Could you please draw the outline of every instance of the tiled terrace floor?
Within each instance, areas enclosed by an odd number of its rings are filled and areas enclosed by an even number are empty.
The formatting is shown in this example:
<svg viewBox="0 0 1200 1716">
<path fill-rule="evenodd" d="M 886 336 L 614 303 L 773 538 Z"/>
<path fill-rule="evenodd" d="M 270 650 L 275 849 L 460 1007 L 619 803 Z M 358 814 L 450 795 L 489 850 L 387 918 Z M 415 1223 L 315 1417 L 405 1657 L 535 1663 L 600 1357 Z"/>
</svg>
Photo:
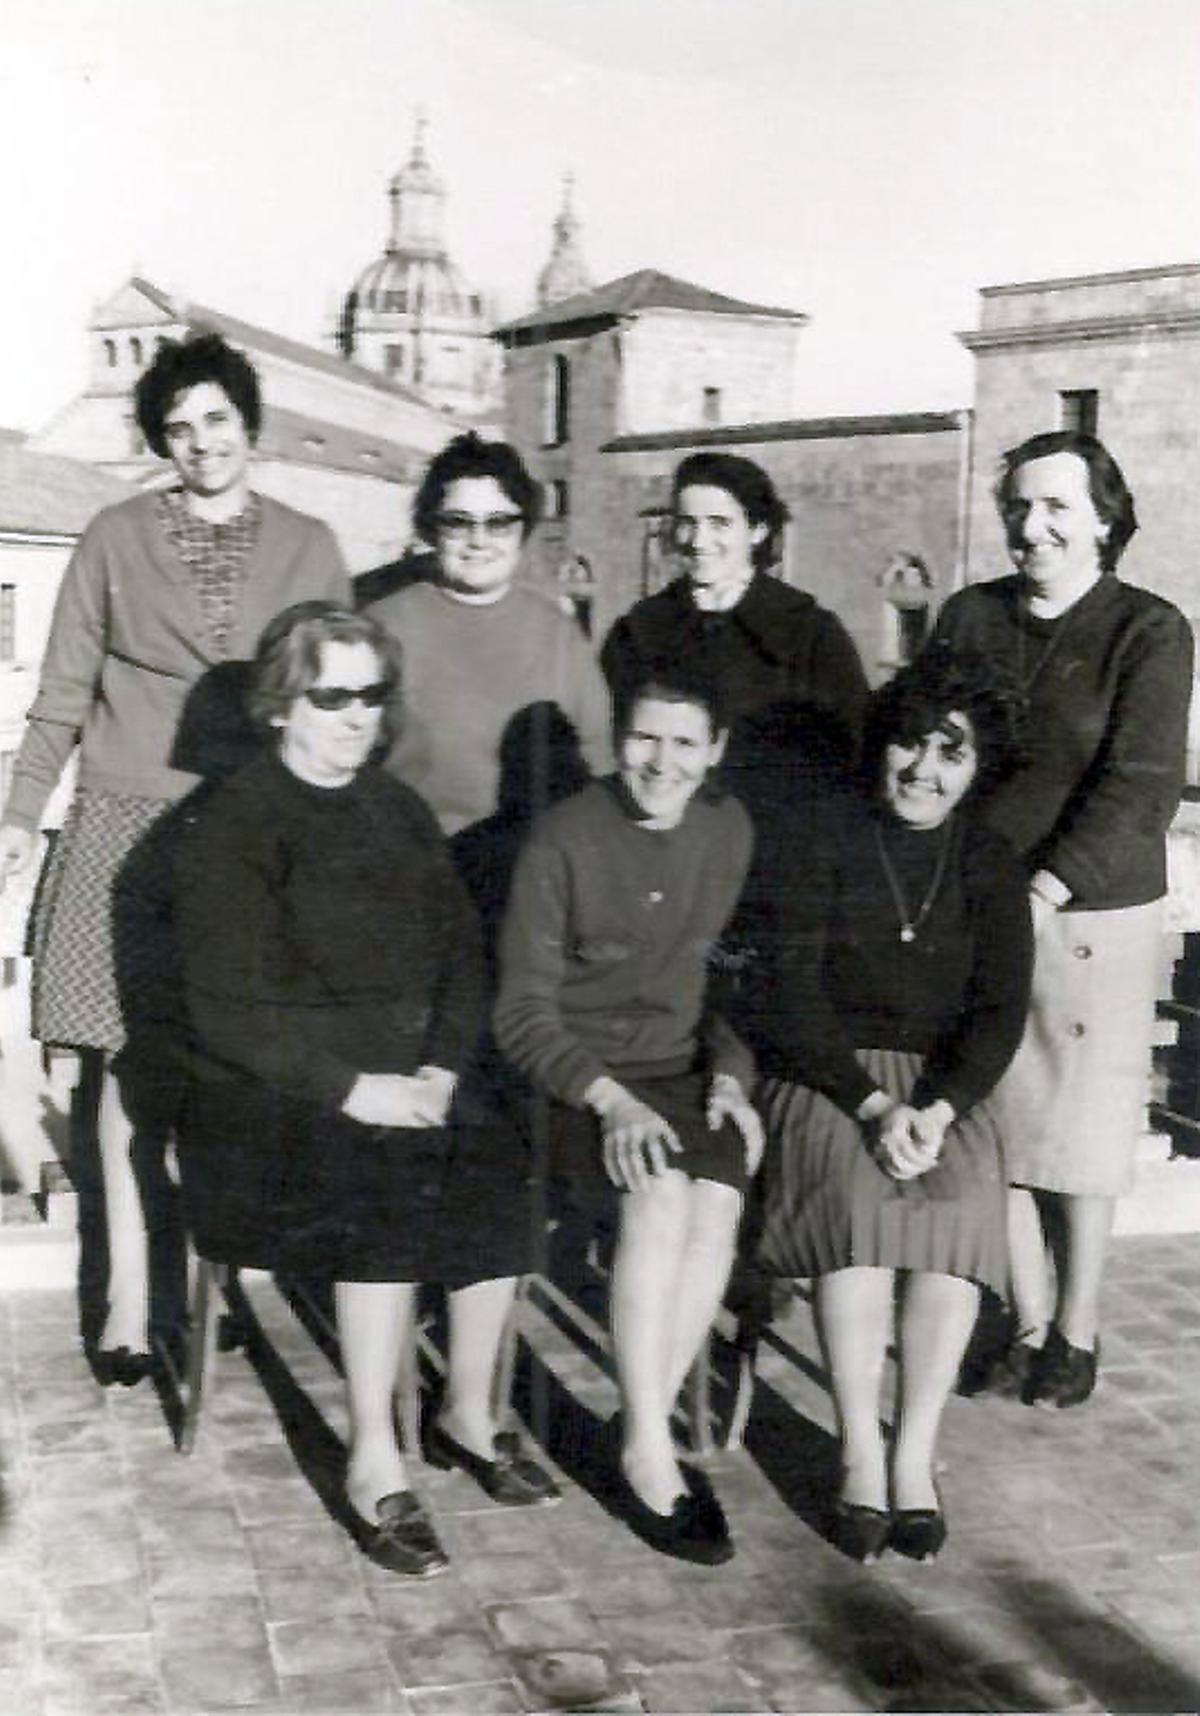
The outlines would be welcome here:
<svg viewBox="0 0 1200 1716">
<path fill-rule="evenodd" d="M 0 1309 L 0 1418 L 6 1506 L 0 1533 L 0 1711 L 12 1716 L 138 1712 L 298 1711 L 499 1712 L 588 1708 L 659 1711 L 1038 1710 L 1197 1710 L 1200 1696 L 1200 1241 L 1156 1238 L 1120 1241 L 1110 1276 L 1103 1390 L 1089 1407 L 1057 1416 L 995 1401 L 953 1401 L 944 1437 L 950 1544 L 936 1565 L 919 1569 L 890 1557 L 867 1571 L 842 1560 L 812 1529 L 833 1470 L 829 1411 L 803 1300 L 764 1350 L 747 1451 L 719 1456 L 713 1476 L 733 1521 L 740 1553 L 725 1569 L 689 1569 L 646 1550 L 581 1485 L 584 1435 L 616 1402 L 598 1355 L 531 1308 L 522 1386 L 568 1479 L 559 1508 L 516 1515 L 492 1505 L 463 1474 L 420 1473 L 454 1563 L 447 1575 L 414 1585 L 364 1563 L 331 1511 L 344 1424 L 337 1376 L 267 1280 L 250 1288 L 266 1343 L 219 1359 L 220 1384 L 196 1454 L 177 1455 L 155 1390 L 99 1391 L 78 1353 L 71 1293 L 16 1293 Z"/>
</svg>

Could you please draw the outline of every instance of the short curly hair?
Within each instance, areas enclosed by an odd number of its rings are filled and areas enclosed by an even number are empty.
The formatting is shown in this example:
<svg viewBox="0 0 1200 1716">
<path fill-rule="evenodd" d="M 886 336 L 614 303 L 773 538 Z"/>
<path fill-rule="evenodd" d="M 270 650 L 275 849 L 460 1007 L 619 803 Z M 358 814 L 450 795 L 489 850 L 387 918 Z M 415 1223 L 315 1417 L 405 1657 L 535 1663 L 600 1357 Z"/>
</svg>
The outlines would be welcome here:
<svg viewBox="0 0 1200 1716">
<path fill-rule="evenodd" d="M 1113 571 L 1138 527 L 1133 498 L 1119 465 L 1098 438 L 1081 431 L 1061 430 L 1036 434 L 1002 455 L 1000 474 L 993 493 L 1007 533 L 1016 517 L 1015 484 L 1016 473 L 1025 463 L 1063 453 L 1070 453 L 1082 461 L 1087 469 L 1089 492 L 1097 515 L 1109 530 L 1100 550 L 1100 564 L 1104 571 Z"/>
<path fill-rule="evenodd" d="M 977 772 L 971 787 L 971 795 L 989 791 L 1027 761 L 1027 701 L 1016 680 L 1005 675 L 983 654 L 935 643 L 873 694 L 866 718 L 862 752 L 862 775 L 867 792 L 877 791 L 888 744 L 912 745 L 940 728 L 951 713 L 965 714 L 971 723 L 977 758 Z"/>
<path fill-rule="evenodd" d="M 378 754 L 389 748 L 399 733 L 402 716 L 402 655 L 400 643 L 367 613 L 355 612 L 329 600 L 308 600 L 289 606 L 274 617 L 262 631 L 251 666 L 247 705 L 253 724 L 265 734 L 320 677 L 322 646 L 328 642 L 351 644 L 366 643 L 374 650 L 389 690 L 385 701 Z"/>
<path fill-rule="evenodd" d="M 137 424 L 151 450 L 161 458 L 169 456 L 165 430 L 166 418 L 179 395 L 200 384 L 213 383 L 222 389 L 240 416 L 251 444 L 257 439 L 262 419 L 261 393 L 257 372 L 247 358 L 213 331 L 191 335 L 181 341 L 163 338 L 152 361 L 139 377 L 133 393 Z"/>
<path fill-rule="evenodd" d="M 413 521 L 416 532 L 425 543 L 435 547 L 438 536 L 438 520 L 447 490 L 454 482 L 465 479 L 493 479 L 522 516 L 522 538 L 527 540 L 542 515 L 542 489 L 530 474 L 518 450 L 509 442 L 486 440 L 473 430 L 454 438 L 434 456 L 424 474 L 413 503 Z"/>
<path fill-rule="evenodd" d="M 717 451 L 701 451 L 688 456 L 679 464 L 672 478 L 671 507 L 676 508 L 683 490 L 690 486 L 708 486 L 722 489 L 737 502 L 751 527 L 766 526 L 766 536 L 752 549 L 751 560 L 756 569 L 764 570 L 781 559 L 783 531 L 790 514 L 767 472 L 753 461 L 738 455 Z"/>
</svg>

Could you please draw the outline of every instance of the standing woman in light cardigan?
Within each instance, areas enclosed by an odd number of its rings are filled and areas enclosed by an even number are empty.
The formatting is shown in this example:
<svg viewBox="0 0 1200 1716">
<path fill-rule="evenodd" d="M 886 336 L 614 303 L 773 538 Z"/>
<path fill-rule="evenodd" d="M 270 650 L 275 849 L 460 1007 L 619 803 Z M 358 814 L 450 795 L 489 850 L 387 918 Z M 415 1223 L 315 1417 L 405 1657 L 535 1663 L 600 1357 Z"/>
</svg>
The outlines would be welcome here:
<svg viewBox="0 0 1200 1716">
<path fill-rule="evenodd" d="M 1095 1387 L 1100 1290 L 1116 1198 L 1132 1186 L 1134 1146 L 1144 1108 L 1161 944 L 1161 902 L 1166 889 L 1165 837 L 1182 790 L 1194 644 L 1187 620 L 1171 603 L 1118 579 L 1115 566 L 1137 527 L 1133 501 L 1120 469 L 1099 440 L 1063 430 L 1034 436 L 1004 456 L 996 497 L 1014 574 L 970 587 L 949 599 L 936 635 L 956 648 L 970 647 L 1014 671 L 1030 699 L 1032 747 L 1028 764 L 986 796 L 982 814 L 1022 853 L 1028 874 L 1036 940 L 1033 997 L 1024 1041 L 997 1092 L 1007 1163 L 1013 1336 L 992 1380 L 998 1390 L 1047 1407 L 1075 1407 Z M 1056 1242 L 1057 1287 L 1051 1302 L 1043 1221 Z"/>
<path fill-rule="evenodd" d="M 106 1320 L 84 1336 L 98 1381 L 133 1385 L 151 1370 L 148 1241 L 134 1161 L 129 1077 L 138 1035 L 129 1004 L 162 980 L 141 919 L 116 908 L 122 875 L 165 810 L 195 786 L 197 776 L 177 766 L 176 739 L 189 694 L 211 668 L 250 657 L 262 628 L 281 608 L 304 598 L 347 599 L 349 577 L 327 526 L 250 490 L 248 465 L 262 415 L 258 379 L 250 363 L 214 333 L 163 343 L 134 389 L 137 422 L 150 448 L 173 465 L 178 482 L 102 511 L 84 532 L 63 578 L 34 702 L 0 829 L 0 882 L 31 862 L 45 806 L 76 744 L 80 751 L 77 792 L 43 886 L 34 931 L 34 1035 L 47 1045 L 90 1051 L 103 1059 L 98 1128 L 109 1259 Z"/>
</svg>

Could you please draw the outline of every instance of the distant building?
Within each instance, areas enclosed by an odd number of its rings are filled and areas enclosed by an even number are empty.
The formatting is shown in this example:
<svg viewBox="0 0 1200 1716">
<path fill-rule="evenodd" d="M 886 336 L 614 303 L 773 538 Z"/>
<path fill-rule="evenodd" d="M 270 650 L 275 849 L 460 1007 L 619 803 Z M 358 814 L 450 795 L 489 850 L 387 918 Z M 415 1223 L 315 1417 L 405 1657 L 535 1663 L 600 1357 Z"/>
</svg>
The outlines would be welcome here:
<svg viewBox="0 0 1200 1716">
<path fill-rule="evenodd" d="M 553 224 L 551 255 L 538 276 L 536 287 L 536 302 L 540 310 L 574 296 L 591 291 L 594 284 L 582 256 L 579 233 L 579 221 L 573 206 L 573 175 L 567 174 L 564 181 L 562 206 Z"/>
<path fill-rule="evenodd" d="M 154 486 L 171 480 L 171 470 L 145 447 L 134 420 L 131 389 L 162 338 L 215 330 L 247 355 L 259 371 L 264 397 L 264 421 L 254 456 L 252 484 L 263 492 L 322 518 L 335 530 L 351 568 L 361 569 L 393 556 L 410 538 L 410 501 L 417 477 L 430 456 L 462 425 L 404 385 L 332 354 L 171 294 L 136 275 L 95 308 L 89 323 L 89 375 L 83 391 L 28 441 L 31 450 L 83 460 L 137 486 Z"/>
<path fill-rule="evenodd" d="M 419 117 L 410 158 L 389 184 L 390 224 L 384 251 L 361 272 L 343 300 L 336 335 L 337 345 L 343 356 L 409 387 L 426 403 L 464 418 L 495 423 L 500 416 L 499 361 L 489 334 L 495 315 L 484 295 L 466 281 L 450 257 L 444 230 L 446 189 L 429 162 L 425 143 L 426 121 Z"/>
</svg>

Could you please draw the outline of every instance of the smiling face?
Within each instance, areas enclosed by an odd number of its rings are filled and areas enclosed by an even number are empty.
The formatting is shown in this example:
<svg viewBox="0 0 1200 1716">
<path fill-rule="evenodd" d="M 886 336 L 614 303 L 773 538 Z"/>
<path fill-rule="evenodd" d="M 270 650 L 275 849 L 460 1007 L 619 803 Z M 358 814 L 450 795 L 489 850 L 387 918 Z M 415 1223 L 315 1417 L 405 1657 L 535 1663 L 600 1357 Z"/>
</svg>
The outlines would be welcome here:
<svg viewBox="0 0 1200 1716">
<path fill-rule="evenodd" d="M 699 704 L 658 697 L 651 692 L 636 699 L 617 745 L 618 775 L 629 796 L 645 821 L 660 829 L 678 826 L 689 802 L 724 753 L 726 734 L 714 734 L 708 710 Z"/>
<path fill-rule="evenodd" d="M 236 493 L 245 486 L 251 444 L 242 416 L 222 387 L 214 382 L 202 382 L 181 392 L 173 399 L 165 415 L 163 426 L 168 456 L 186 489 L 200 498 L 211 499 Z"/>
<path fill-rule="evenodd" d="M 495 477 L 459 478 L 446 487 L 438 514 L 437 541 L 442 581 L 450 591 L 469 597 L 499 599 L 512 583 L 518 569 L 523 539 L 523 516 Z"/>
<path fill-rule="evenodd" d="M 914 829 L 931 830 L 940 826 L 967 794 L 977 774 L 978 759 L 972 723 L 966 714 L 956 711 L 946 716 L 939 726 L 911 744 L 893 741 L 885 747 L 883 767 L 883 794 L 890 809 L 902 821 Z"/>
<path fill-rule="evenodd" d="M 1088 468 L 1083 459 L 1066 451 L 1025 462 L 1013 473 L 1011 493 L 1004 510 L 1004 523 L 1009 553 L 1015 567 L 1026 578 L 1031 594 L 1057 607 L 1065 606 L 1084 593 L 1101 575 L 1100 552 L 1110 528 L 1098 515 L 1090 492 Z"/>
<path fill-rule="evenodd" d="M 747 584 L 753 573 L 753 549 L 767 537 L 766 524 L 752 525 L 740 502 L 725 489 L 714 485 L 691 485 L 682 489 L 675 504 L 673 520 L 673 541 L 694 589 L 716 599 Z"/>
<path fill-rule="evenodd" d="M 319 708 L 308 691 L 296 698 L 287 714 L 273 720 L 281 732 L 280 757 L 291 772 L 311 785 L 335 788 L 349 783 L 367 759 L 380 736 L 385 695 L 386 670 L 371 645 L 363 641 L 347 643 L 327 639 L 320 647 L 321 670 L 311 690 L 320 698 L 323 692 L 368 692 L 370 704 L 357 697 L 347 700 L 334 696 L 341 707 Z"/>
</svg>

